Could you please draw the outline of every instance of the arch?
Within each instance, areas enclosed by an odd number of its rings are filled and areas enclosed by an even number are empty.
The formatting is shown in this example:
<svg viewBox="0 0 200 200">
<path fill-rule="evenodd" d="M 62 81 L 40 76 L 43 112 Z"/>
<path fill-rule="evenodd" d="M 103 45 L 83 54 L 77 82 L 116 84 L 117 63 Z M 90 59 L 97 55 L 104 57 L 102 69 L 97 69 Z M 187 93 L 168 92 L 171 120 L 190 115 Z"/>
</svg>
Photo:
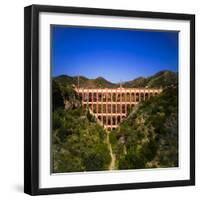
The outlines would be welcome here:
<svg viewBox="0 0 200 200">
<path fill-rule="evenodd" d="M 112 113 L 116 113 L 116 104 L 112 104 Z"/>
<path fill-rule="evenodd" d="M 120 113 L 120 104 L 117 104 L 117 113 Z"/>
<path fill-rule="evenodd" d="M 93 96 L 93 101 L 96 102 L 97 100 L 97 95 L 94 91 Z"/>
<path fill-rule="evenodd" d="M 106 116 L 103 116 L 103 125 L 107 124 L 106 123 Z"/>
<path fill-rule="evenodd" d="M 97 95 L 98 93 L 98 101 L 99 101 L 103 100 L 100 98 L 102 98 L 102 94 L 98 92 Z"/>
<path fill-rule="evenodd" d="M 103 93 L 102 96 L 103 102 L 106 102 L 106 93 Z"/>
<path fill-rule="evenodd" d="M 131 110 L 131 105 L 129 104 L 127 104 L 127 113 L 129 114 Z"/>
<path fill-rule="evenodd" d="M 110 102 L 111 100 L 111 93 L 107 93 L 107 101 Z"/>
<path fill-rule="evenodd" d="M 106 113 L 106 104 L 103 104 L 103 113 Z"/>
<path fill-rule="evenodd" d="M 102 113 L 102 105 L 100 104 L 98 104 L 98 113 Z"/>
<path fill-rule="evenodd" d="M 92 94 L 93 93 L 89 92 L 89 102 L 92 102 Z"/>
<path fill-rule="evenodd" d="M 125 93 L 124 92 L 120 95 L 122 95 L 122 102 L 125 102 Z"/>
<path fill-rule="evenodd" d="M 102 121 L 101 120 L 101 116 L 98 116 L 98 120 Z"/>
<path fill-rule="evenodd" d="M 121 121 L 121 119 L 119 115 L 117 117 L 117 123 L 118 125 Z"/>
<path fill-rule="evenodd" d="M 97 110 L 95 105 L 93 105 L 93 113 L 97 113 Z"/>
<path fill-rule="evenodd" d="M 149 99 L 150 95 L 150 93 L 145 92 L 145 100 Z"/>
<path fill-rule="evenodd" d="M 108 124 L 106 125 L 111 125 L 111 118 L 112 117 L 108 116 Z"/>
<path fill-rule="evenodd" d="M 126 94 L 126 101 L 129 102 L 130 102 L 130 93 L 128 91 Z"/>
<path fill-rule="evenodd" d="M 136 93 L 134 92 L 132 92 L 130 98 L 131 98 L 131 102 L 135 102 L 136 97 Z"/>
<path fill-rule="evenodd" d="M 86 93 L 84 93 L 84 101 L 88 101 L 88 94 Z"/>
<path fill-rule="evenodd" d="M 112 116 L 112 125 L 116 125 L 116 121 L 115 116 Z"/>
<path fill-rule="evenodd" d="M 111 104 L 109 102 L 108 107 L 108 113 L 111 113 Z"/>
<path fill-rule="evenodd" d="M 122 104 L 122 113 L 125 113 L 126 109 L 125 111 L 125 104 Z"/>
<path fill-rule="evenodd" d="M 139 93 L 137 91 L 136 96 L 136 102 L 139 102 Z"/>
<path fill-rule="evenodd" d="M 140 92 L 140 101 L 144 101 L 144 97 L 145 99 L 144 94 L 143 92 Z"/>
<path fill-rule="evenodd" d="M 120 93 L 116 93 L 117 102 L 120 102 Z"/>
<path fill-rule="evenodd" d="M 112 93 L 112 101 L 115 102 L 116 102 L 116 93 Z"/>
</svg>

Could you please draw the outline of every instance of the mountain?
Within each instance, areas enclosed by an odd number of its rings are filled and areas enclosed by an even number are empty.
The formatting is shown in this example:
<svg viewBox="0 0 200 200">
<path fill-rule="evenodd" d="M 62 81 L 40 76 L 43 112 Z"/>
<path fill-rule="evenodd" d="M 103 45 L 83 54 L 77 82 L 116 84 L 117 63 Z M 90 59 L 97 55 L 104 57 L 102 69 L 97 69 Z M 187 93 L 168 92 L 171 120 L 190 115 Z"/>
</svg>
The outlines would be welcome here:
<svg viewBox="0 0 200 200">
<path fill-rule="evenodd" d="M 58 82 L 63 86 L 69 85 L 73 85 L 72 84 L 77 86 L 79 82 L 79 86 L 81 87 L 88 88 L 113 88 L 117 87 L 117 84 L 112 83 L 101 77 L 99 77 L 95 79 L 89 79 L 83 76 L 76 76 L 72 77 L 65 75 L 60 75 L 62 76 L 55 77 L 52 79 Z M 79 78 L 79 81 L 78 80 Z"/>
<path fill-rule="evenodd" d="M 166 70 L 162 71 L 161 71 L 152 76 L 146 78 L 144 77 L 140 77 L 131 81 L 125 82 L 123 85 L 123 87 L 164 87 L 172 85 L 176 85 L 178 82 L 178 74 L 174 72 Z"/>
<path fill-rule="evenodd" d="M 163 70 L 151 76 L 147 77 L 139 77 L 133 80 L 124 82 L 122 86 L 122 87 L 126 88 L 143 87 L 163 87 L 163 88 L 168 86 L 177 85 L 178 81 L 178 73 L 167 70 Z M 54 77 L 53 79 L 60 83 L 62 86 L 71 85 L 78 85 L 78 78 L 79 80 L 79 85 L 80 87 L 89 88 L 115 88 L 119 87 L 119 84 L 117 84 L 110 82 L 102 77 L 98 77 L 95 79 L 89 79 L 83 76 L 75 76 L 73 77 L 65 75 L 60 75 L 62 76 Z"/>
</svg>

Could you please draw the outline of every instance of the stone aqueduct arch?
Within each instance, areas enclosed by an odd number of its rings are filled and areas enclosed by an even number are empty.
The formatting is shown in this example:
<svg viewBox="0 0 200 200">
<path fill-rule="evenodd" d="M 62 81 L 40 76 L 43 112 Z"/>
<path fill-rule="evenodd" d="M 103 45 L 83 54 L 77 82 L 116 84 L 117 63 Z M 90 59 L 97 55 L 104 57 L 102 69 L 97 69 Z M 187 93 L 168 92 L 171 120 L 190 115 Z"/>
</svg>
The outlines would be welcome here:
<svg viewBox="0 0 200 200">
<path fill-rule="evenodd" d="M 136 107 L 139 102 L 147 99 L 162 92 L 162 89 L 144 88 L 125 88 L 119 87 L 121 88 L 93 88 L 95 89 L 89 88 L 75 88 L 75 90 L 81 98 L 82 104 L 84 106 L 88 107 L 91 113 L 95 116 L 97 120 L 106 130 L 110 131 L 118 127 L 118 126 L 127 115 L 128 111 L 128 110 L 136 108 Z"/>
</svg>

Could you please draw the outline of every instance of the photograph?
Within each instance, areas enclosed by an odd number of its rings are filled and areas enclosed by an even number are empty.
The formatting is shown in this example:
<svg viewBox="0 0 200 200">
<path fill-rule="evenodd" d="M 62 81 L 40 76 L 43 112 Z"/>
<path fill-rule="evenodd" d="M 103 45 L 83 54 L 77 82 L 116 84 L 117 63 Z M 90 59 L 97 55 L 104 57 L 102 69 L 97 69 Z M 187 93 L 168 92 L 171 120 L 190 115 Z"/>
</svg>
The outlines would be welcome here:
<svg viewBox="0 0 200 200">
<path fill-rule="evenodd" d="M 171 30 L 164 30 L 100 27 L 50 24 L 50 38 L 51 108 L 51 173 L 72 173 L 112 171 L 117 172 L 121 170 L 157 170 L 161 168 L 179 168 L 179 133 L 178 129 L 179 109 L 178 103 L 179 95 L 178 89 L 179 85 L 179 31 Z"/>
<path fill-rule="evenodd" d="M 25 8 L 24 39 L 25 48 L 24 55 L 24 114 L 26 121 L 24 128 L 24 177 L 25 193 L 33 195 L 71 193 L 170 187 L 194 185 L 195 181 L 195 14 L 139 11 L 135 10 L 125 10 L 43 5 L 31 5 Z"/>
</svg>

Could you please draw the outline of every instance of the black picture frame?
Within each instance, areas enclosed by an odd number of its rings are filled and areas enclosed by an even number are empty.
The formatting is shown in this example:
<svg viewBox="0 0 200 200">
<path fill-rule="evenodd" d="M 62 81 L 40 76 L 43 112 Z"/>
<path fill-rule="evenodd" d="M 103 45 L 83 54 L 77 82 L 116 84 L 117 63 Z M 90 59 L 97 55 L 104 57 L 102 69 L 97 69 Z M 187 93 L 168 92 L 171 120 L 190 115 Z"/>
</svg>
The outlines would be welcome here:
<svg viewBox="0 0 200 200">
<path fill-rule="evenodd" d="M 52 6 L 42 5 L 32 5 L 24 8 L 24 14 L 24 91 L 24 164 L 24 192 L 31 195 L 39 195 L 54 194 L 67 193 L 88 192 L 101 191 L 118 190 L 135 189 L 150 188 L 165 187 L 180 186 L 195 185 L 195 15 L 187 14 L 164 13 L 158 12 L 151 12 L 119 10 L 104 9 L 73 7 Z M 188 180 L 167 181 L 157 182 L 133 183 L 84 186 L 73 187 L 39 188 L 39 12 L 62 13 L 88 14 L 93 15 L 118 16 L 149 18 L 160 19 L 183 20 L 189 20 L 190 24 L 190 179 Z"/>
</svg>

